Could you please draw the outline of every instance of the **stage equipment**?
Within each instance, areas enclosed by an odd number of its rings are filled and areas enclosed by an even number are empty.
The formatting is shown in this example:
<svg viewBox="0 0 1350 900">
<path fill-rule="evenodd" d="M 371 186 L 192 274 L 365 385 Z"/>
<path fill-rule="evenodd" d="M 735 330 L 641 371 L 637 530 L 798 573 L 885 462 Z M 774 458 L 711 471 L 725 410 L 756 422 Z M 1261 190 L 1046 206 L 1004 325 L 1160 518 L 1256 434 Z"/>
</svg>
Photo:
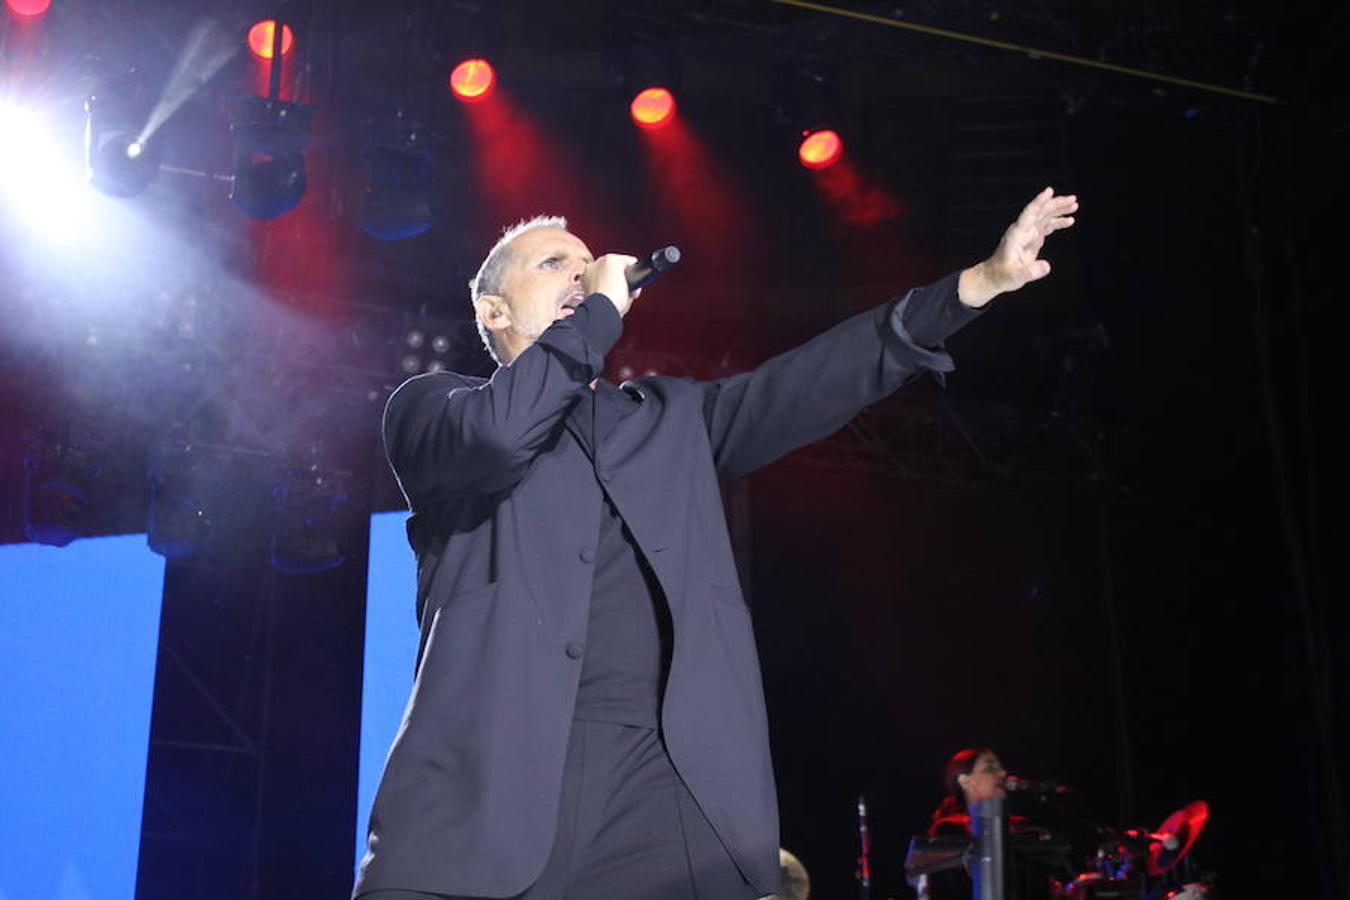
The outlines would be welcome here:
<svg viewBox="0 0 1350 900">
<path fill-rule="evenodd" d="M 340 543 L 341 514 L 349 502 L 349 473 L 322 470 L 315 464 L 306 467 L 285 471 L 273 492 L 274 503 L 269 557 L 270 565 L 284 574 L 312 574 L 336 568 L 348 558 Z"/>
<path fill-rule="evenodd" d="M 487 99 L 491 93 L 496 81 L 495 71 L 487 59 L 479 58 L 471 58 L 458 63 L 451 72 L 449 80 L 451 90 L 457 98 L 466 103 L 477 103 Z"/>
<path fill-rule="evenodd" d="M 1149 875 L 1159 876 L 1176 866 L 1193 846 L 1208 819 L 1209 811 L 1207 801 L 1197 800 L 1168 816 L 1155 832 L 1148 835 L 1150 839 L 1146 868 Z"/>
<path fill-rule="evenodd" d="M 151 496 L 146 540 L 152 550 L 170 560 L 186 559 L 199 554 L 212 534 L 220 492 L 215 483 L 215 474 L 209 461 L 205 461 L 190 446 L 156 452 L 152 457 L 150 472 Z"/>
<path fill-rule="evenodd" d="M 626 92 L 629 98 L 629 113 L 633 122 L 643 129 L 652 130 L 663 128 L 674 120 L 677 108 L 676 97 L 682 85 L 682 67 L 678 58 L 676 37 L 646 32 L 632 33 L 625 32 L 612 35 L 606 51 L 605 65 L 608 77 L 616 87 Z"/>
<path fill-rule="evenodd" d="M 307 186 L 304 155 L 311 133 L 312 109 L 300 104 L 280 100 L 248 97 L 235 106 L 231 128 L 235 139 L 233 185 L 230 196 L 237 207 L 251 218 L 262 220 L 272 219 L 294 208 L 304 195 Z"/>
<path fill-rule="evenodd" d="M 794 64 L 780 66 L 774 77 L 774 115 L 777 124 L 794 144 L 800 164 L 811 169 L 827 169 L 842 159 L 844 142 L 839 130 L 840 112 L 835 73 L 821 66 Z"/>
<path fill-rule="evenodd" d="M 976 840 L 969 836 L 941 834 L 935 837 L 917 836 L 911 838 L 904 863 L 907 883 L 914 888 L 920 898 L 929 897 L 929 876 L 954 869 L 963 869 L 974 878 L 981 863 L 981 853 Z M 1075 870 L 1068 864 L 1072 854 L 1070 842 L 1061 835 L 1037 827 L 1006 834 L 1003 850 L 1004 856 L 1010 856 L 1015 870 L 1018 863 L 1034 865 L 1040 871 L 1067 874 Z M 992 888 L 993 880 L 986 880 L 984 884 Z"/>
<path fill-rule="evenodd" d="M 662 127 L 669 123 L 675 115 L 676 107 L 674 96 L 667 88 L 655 86 L 640 90 L 630 103 L 630 114 L 634 121 L 643 128 L 654 129 Z"/>
<path fill-rule="evenodd" d="M 16 15 L 27 18 L 36 18 L 45 14 L 51 6 L 51 0 L 6 0 L 8 8 Z"/>
<path fill-rule="evenodd" d="M 648 285 L 663 275 L 682 259 L 681 251 L 676 246 L 668 246 L 653 252 L 625 269 L 625 279 L 630 290 L 635 291 Z"/>
<path fill-rule="evenodd" d="M 132 123 L 127 103 L 121 100 L 111 100 L 105 95 L 94 94 L 86 100 L 85 158 L 89 183 L 103 193 L 119 197 L 130 197 L 141 193 L 158 174 L 162 156 L 160 140 L 153 137 L 142 140 L 138 137 L 138 128 Z"/>
<path fill-rule="evenodd" d="M 494 95 L 498 80 L 493 61 L 503 58 L 505 44 L 501 11 L 496 4 L 457 3 L 426 8 L 404 18 L 402 61 L 406 67 L 415 64 L 416 74 L 410 68 L 405 75 L 405 82 L 418 81 L 425 66 L 447 73 L 445 83 L 458 101 L 468 104 L 482 103 Z M 425 61 L 418 57 L 425 47 L 432 54 Z"/>
<path fill-rule="evenodd" d="M 1188 880 L 1183 884 L 1176 868 L 1188 855 L 1208 819 L 1209 811 L 1207 801 L 1197 800 L 1168 816 L 1156 831 L 1134 828 L 1100 828 L 1100 844 L 1094 860 L 1086 861 L 1085 870 L 1064 885 L 1064 896 L 1069 900 L 1085 900 L 1166 898 L 1202 900 L 1211 896 L 1212 888 L 1205 880 Z"/>
<path fill-rule="evenodd" d="M 421 373 L 450 370 L 463 372 L 471 369 L 474 358 L 482 351 L 481 339 L 473 322 L 444 320 L 421 316 L 406 316 L 403 321 L 402 332 L 391 340 L 397 350 L 390 362 L 394 363 L 392 374 L 405 377 Z"/>
<path fill-rule="evenodd" d="M 813 169 L 824 169 L 834 165 L 843 155 L 843 142 L 837 132 L 825 128 L 825 130 L 806 132 L 798 148 L 799 159 L 804 166 Z"/>
<path fill-rule="evenodd" d="M 974 885 L 973 897 L 977 900 L 1002 900 L 1005 896 L 1005 838 L 1007 822 L 1006 799 L 1000 795 L 977 801 L 971 809 L 970 821 L 974 834 L 974 857 L 970 872 Z"/>
<path fill-rule="evenodd" d="M 857 802 L 857 826 L 860 851 L 857 863 L 856 877 L 859 884 L 859 894 L 860 900 L 869 900 L 871 893 L 871 843 L 867 815 L 867 809 L 864 796 L 859 795 Z"/>
<path fill-rule="evenodd" d="M 369 182 L 358 217 L 359 226 L 368 235 L 378 240 L 389 241 L 405 239 L 426 232 L 433 224 L 430 153 L 427 139 L 416 129 L 410 129 L 402 140 L 370 146 L 362 155 L 369 174 Z"/>
<path fill-rule="evenodd" d="M 247 36 L 247 43 L 251 52 L 260 59 L 271 60 L 275 52 L 275 34 L 276 24 L 275 20 L 265 20 L 256 23 L 250 29 Z M 291 51 L 294 41 L 294 34 L 289 25 L 283 24 L 282 28 L 280 54 L 284 58 Z"/>
<path fill-rule="evenodd" d="M 261 450 L 191 442 L 189 438 L 177 438 L 151 450 L 149 467 L 150 497 L 146 540 L 152 550 L 170 560 L 197 558 L 231 558 L 260 555 L 266 541 L 259 524 L 266 513 L 266 474 L 271 455 Z"/>
<path fill-rule="evenodd" d="M 25 457 L 26 480 L 23 501 L 25 533 L 30 541 L 46 545 L 62 547 L 89 533 L 89 520 L 94 489 L 103 475 L 103 467 L 98 453 L 91 448 L 76 446 L 70 443 L 50 443 L 31 438 Z"/>
</svg>

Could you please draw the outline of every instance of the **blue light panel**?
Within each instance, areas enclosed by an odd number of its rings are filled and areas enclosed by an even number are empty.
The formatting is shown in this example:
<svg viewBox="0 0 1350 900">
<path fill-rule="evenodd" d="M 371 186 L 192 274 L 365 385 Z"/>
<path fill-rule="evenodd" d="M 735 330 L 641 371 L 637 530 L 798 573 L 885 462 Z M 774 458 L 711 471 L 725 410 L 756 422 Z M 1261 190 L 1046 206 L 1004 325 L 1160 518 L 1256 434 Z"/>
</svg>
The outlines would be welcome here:
<svg viewBox="0 0 1350 900">
<path fill-rule="evenodd" d="M 415 560 L 406 538 L 407 511 L 372 515 L 370 534 L 357 817 L 356 858 L 358 865 L 365 852 L 369 814 L 387 754 L 399 726 L 411 687 L 418 635 L 414 609 L 416 584 Z"/>
<path fill-rule="evenodd" d="M 25 544 L 0 546 L 0 900 L 125 900 L 134 896 L 165 562 L 149 550 L 144 534 L 80 540 L 64 548 Z"/>
</svg>

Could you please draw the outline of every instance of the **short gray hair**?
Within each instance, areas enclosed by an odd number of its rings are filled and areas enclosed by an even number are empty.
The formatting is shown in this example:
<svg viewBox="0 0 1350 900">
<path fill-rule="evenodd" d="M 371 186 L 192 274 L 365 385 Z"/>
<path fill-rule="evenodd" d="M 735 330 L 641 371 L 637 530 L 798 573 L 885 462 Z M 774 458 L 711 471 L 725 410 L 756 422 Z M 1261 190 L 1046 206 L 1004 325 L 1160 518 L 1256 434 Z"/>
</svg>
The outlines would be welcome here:
<svg viewBox="0 0 1350 900">
<path fill-rule="evenodd" d="M 501 236 L 486 256 L 477 273 L 468 283 L 471 299 L 475 301 L 485 294 L 501 294 L 503 276 L 508 264 L 512 259 L 511 242 L 522 234 L 540 228 L 555 228 L 565 230 L 569 227 L 565 217 L 553 215 L 537 215 L 529 219 L 522 220 L 504 229 Z M 478 331 L 488 352 L 497 363 L 501 362 L 491 338 L 491 334 L 484 324 L 475 317 Z"/>
</svg>

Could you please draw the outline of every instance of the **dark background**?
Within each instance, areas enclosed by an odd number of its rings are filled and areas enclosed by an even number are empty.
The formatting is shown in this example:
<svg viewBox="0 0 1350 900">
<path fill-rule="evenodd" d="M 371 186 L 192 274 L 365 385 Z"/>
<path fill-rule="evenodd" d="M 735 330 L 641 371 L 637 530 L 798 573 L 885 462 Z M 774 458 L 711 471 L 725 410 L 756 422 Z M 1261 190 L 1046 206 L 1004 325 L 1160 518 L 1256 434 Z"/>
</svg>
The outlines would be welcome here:
<svg viewBox="0 0 1350 900">
<path fill-rule="evenodd" d="M 1193 854 L 1226 896 L 1348 897 L 1344 587 L 1330 537 L 1340 483 L 1338 318 L 1347 107 L 1333 72 L 1347 35 L 1345 11 L 1308 4 L 984 3 L 853 4 L 847 7 L 952 30 L 952 36 L 921 34 L 770 3 L 299 3 L 286 8 L 300 37 L 285 90 L 319 110 L 303 204 L 272 223 L 248 223 L 227 201 L 229 160 L 228 106 L 258 86 L 259 64 L 243 52 L 195 94 L 163 131 L 170 171 L 126 205 L 162 235 L 162 249 L 114 277 L 55 278 L 81 261 L 34 262 L 19 222 L 7 211 L 0 254 L 3 540 L 25 541 L 25 455 L 44 442 L 79 447 L 99 463 L 79 529 L 92 535 L 145 529 L 153 454 L 194 446 L 197 499 L 214 523 L 195 556 L 170 563 L 165 592 L 138 897 L 343 897 L 351 878 L 368 513 L 402 507 L 378 449 L 378 411 L 399 379 L 405 331 L 421 322 L 455 335 L 453 367 L 483 371 L 462 288 L 500 227 L 535 212 L 563 212 L 596 252 L 681 244 L 687 261 L 641 299 L 611 366 L 707 377 L 752 364 L 854 311 L 984 256 L 1025 201 L 1047 183 L 1082 198 L 1078 226 L 1050 241 L 1051 278 L 1006 299 L 949 343 L 959 370 L 912 386 L 834 438 L 727 487 L 730 521 L 757 620 L 783 814 L 783 843 L 805 862 L 820 898 L 854 894 L 855 802 L 864 793 L 871 811 L 876 896 L 907 896 L 900 861 L 940 794 L 940 766 L 959 746 L 992 744 L 1013 772 L 1071 783 L 1102 825 L 1152 828 L 1190 800 L 1207 799 L 1212 817 Z M 98 84 L 162 85 L 191 23 L 204 15 L 237 37 L 265 8 L 247 3 L 58 3 L 39 27 L 6 24 L 6 91 L 61 109 L 78 133 L 79 101 Z M 363 148 L 399 107 L 435 135 L 436 226 L 407 242 L 377 243 L 358 231 Z M 346 495 L 332 523 L 347 562 L 324 574 L 286 575 L 267 564 L 277 473 L 313 465 L 335 473 Z M 832 84 L 847 163 L 813 174 L 793 159 L 793 79 L 806 71 Z M 639 135 L 624 109 L 641 61 L 670 57 L 681 65 L 680 124 L 666 133 Z M 445 71 L 474 40 L 491 52 L 502 83 L 492 101 L 466 111 L 444 91 Z M 1277 97 L 1275 104 L 969 43 L 969 34 Z M 129 304 L 110 314 L 80 301 L 115 294 Z"/>
</svg>

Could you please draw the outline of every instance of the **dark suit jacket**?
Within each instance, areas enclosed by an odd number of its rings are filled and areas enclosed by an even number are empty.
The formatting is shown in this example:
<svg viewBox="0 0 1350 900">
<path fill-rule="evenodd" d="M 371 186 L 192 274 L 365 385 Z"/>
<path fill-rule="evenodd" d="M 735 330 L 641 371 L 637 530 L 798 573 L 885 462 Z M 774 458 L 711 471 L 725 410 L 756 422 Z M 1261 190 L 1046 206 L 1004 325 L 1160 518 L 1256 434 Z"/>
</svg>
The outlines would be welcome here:
<svg viewBox="0 0 1350 900">
<path fill-rule="evenodd" d="M 622 321 L 607 298 L 595 294 L 488 381 L 445 372 L 414 377 L 391 396 L 383 423 L 387 454 L 414 513 L 407 528 L 418 559 L 421 644 L 412 696 L 389 756 L 371 817 L 369 845 L 355 892 L 392 888 L 491 897 L 519 894 L 537 878 L 552 847 L 566 747 L 585 648 L 595 549 L 606 491 L 656 573 L 669 604 L 675 638 L 661 721 L 671 760 L 746 877 L 764 894 L 779 882 L 777 806 L 759 668 L 750 617 L 738 585 L 717 480 L 745 473 L 839 429 L 858 411 L 926 369 L 951 369 L 947 355 L 927 350 L 975 314 L 957 302 L 955 275 L 841 324 L 746 374 L 704 383 L 665 377 L 644 378 L 623 387 L 639 398 L 592 458 L 567 427 L 568 411 L 602 369 L 604 356 L 620 335 Z"/>
</svg>

